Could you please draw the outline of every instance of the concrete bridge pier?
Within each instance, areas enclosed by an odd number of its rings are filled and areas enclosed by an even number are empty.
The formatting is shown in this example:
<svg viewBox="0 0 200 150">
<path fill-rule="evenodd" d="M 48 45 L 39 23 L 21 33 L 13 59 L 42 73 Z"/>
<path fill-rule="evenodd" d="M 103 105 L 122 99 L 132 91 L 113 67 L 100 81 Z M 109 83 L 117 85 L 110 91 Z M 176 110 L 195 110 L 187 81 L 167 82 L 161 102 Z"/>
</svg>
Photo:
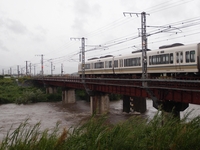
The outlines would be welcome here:
<svg viewBox="0 0 200 150">
<path fill-rule="evenodd" d="M 129 113 L 130 111 L 130 96 L 124 95 L 123 96 L 123 112 Z"/>
<path fill-rule="evenodd" d="M 98 93 L 95 94 L 91 96 L 90 95 L 90 100 L 91 114 L 107 114 L 109 111 L 109 102 L 110 102 L 108 94 L 102 93 L 100 93 L 96 94 Z"/>
<path fill-rule="evenodd" d="M 146 111 L 146 98 L 142 97 L 132 97 L 133 101 L 132 99 L 133 107 L 134 111 L 142 113 L 145 113 Z"/>
<path fill-rule="evenodd" d="M 189 104 L 188 103 L 178 102 L 167 100 L 169 101 L 158 101 L 158 105 L 155 105 L 153 102 L 153 107 L 157 109 L 160 109 L 173 115 L 173 117 L 180 119 L 180 111 L 184 111 L 187 107 L 188 109 Z"/>
<path fill-rule="evenodd" d="M 129 113 L 129 111 L 130 113 L 132 108 L 133 110 L 134 111 L 138 111 L 136 112 L 144 113 L 146 110 L 146 98 L 140 97 L 132 97 L 124 95 L 123 96 L 123 112 Z"/>
<path fill-rule="evenodd" d="M 46 87 L 46 93 L 49 94 L 57 93 L 57 87 L 49 86 L 51 87 Z"/>
<path fill-rule="evenodd" d="M 74 103 L 76 102 L 75 97 L 75 90 L 73 89 L 63 89 L 62 92 L 62 102 L 63 104 Z"/>
</svg>

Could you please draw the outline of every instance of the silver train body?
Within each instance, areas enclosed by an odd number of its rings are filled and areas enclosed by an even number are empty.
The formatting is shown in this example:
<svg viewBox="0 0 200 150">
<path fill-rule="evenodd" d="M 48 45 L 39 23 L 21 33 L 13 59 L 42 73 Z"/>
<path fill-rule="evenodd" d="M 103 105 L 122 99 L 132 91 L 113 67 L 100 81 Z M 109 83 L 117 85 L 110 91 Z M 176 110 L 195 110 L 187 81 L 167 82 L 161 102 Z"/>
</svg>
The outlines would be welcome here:
<svg viewBox="0 0 200 150">
<path fill-rule="evenodd" d="M 152 75 L 169 74 L 189 74 L 187 73 L 197 74 L 200 72 L 200 68 L 199 64 L 200 60 L 200 43 L 196 43 L 196 44 L 185 45 L 171 46 L 164 46 L 159 49 L 155 50 L 147 51 L 147 70 L 148 74 Z M 114 56 L 108 55 L 103 57 L 90 59 L 85 63 L 85 76 L 94 75 L 98 76 L 103 75 L 108 75 L 115 74 L 119 75 L 132 74 L 141 75 L 142 71 L 142 53 L 141 51 L 139 52 L 135 52 L 128 55 L 120 56 Z M 80 63 L 78 67 L 78 72 L 81 76 L 82 72 L 82 64 Z"/>
</svg>

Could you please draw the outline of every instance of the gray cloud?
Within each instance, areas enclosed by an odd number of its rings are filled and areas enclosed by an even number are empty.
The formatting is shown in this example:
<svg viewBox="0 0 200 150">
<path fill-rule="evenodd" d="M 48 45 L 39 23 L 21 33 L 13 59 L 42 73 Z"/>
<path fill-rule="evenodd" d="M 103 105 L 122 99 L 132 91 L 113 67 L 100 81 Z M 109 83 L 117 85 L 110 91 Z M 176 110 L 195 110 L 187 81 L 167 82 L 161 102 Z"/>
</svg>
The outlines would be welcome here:
<svg viewBox="0 0 200 150">
<path fill-rule="evenodd" d="M 43 36 L 42 35 L 30 34 L 30 38 L 34 41 L 38 42 L 42 42 L 46 40 L 47 39 Z"/>
<path fill-rule="evenodd" d="M 45 29 L 41 26 L 38 26 L 33 29 L 36 29 L 32 32 L 28 32 L 30 33 L 28 34 L 31 40 L 35 41 L 36 42 L 42 42 L 46 40 L 47 30 Z"/>
<path fill-rule="evenodd" d="M 0 41 L 0 50 L 3 51 L 7 51 L 8 53 L 9 49 L 8 48 L 4 46 L 2 41 Z"/>
<path fill-rule="evenodd" d="M 100 6 L 97 4 L 92 4 L 86 0 L 76 0 L 74 1 L 74 5 L 75 17 L 74 22 L 72 27 L 79 33 L 85 33 L 84 28 L 87 23 L 88 23 L 88 20 L 94 17 L 95 17 L 95 18 L 100 16 Z"/>
<path fill-rule="evenodd" d="M 43 27 L 39 26 L 38 26 L 34 28 L 36 29 L 36 30 L 42 34 L 45 34 L 46 36 L 47 32 Z"/>
<path fill-rule="evenodd" d="M 0 25 L 6 28 L 12 32 L 14 32 L 16 34 L 26 34 L 27 33 L 27 29 L 21 22 L 17 20 L 5 19 L 1 19 L 0 21 Z"/>
</svg>

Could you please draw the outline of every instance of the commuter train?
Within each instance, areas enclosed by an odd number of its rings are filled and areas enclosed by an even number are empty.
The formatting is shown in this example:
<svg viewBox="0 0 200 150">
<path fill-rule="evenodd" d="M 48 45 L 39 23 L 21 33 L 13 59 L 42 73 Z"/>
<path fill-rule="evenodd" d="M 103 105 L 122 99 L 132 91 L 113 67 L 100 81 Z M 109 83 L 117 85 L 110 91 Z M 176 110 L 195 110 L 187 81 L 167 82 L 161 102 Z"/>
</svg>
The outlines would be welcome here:
<svg viewBox="0 0 200 150">
<path fill-rule="evenodd" d="M 188 75 L 193 76 L 198 76 L 200 71 L 200 64 L 199 66 L 200 58 L 200 43 L 192 44 L 188 45 L 184 45 L 180 43 L 175 43 L 175 44 L 158 47 L 160 48 L 156 50 L 147 50 L 147 70 L 148 76 L 152 77 L 165 76 L 184 76 Z M 138 50 L 133 52 L 130 54 L 122 56 L 117 56 L 107 55 L 103 57 L 97 58 L 92 58 L 85 62 L 85 77 L 110 77 L 119 76 L 127 78 L 137 77 L 141 77 L 142 73 L 142 51 Z M 82 64 L 80 63 L 78 67 L 78 72 L 81 77 L 82 71 Z"/>
</svg>

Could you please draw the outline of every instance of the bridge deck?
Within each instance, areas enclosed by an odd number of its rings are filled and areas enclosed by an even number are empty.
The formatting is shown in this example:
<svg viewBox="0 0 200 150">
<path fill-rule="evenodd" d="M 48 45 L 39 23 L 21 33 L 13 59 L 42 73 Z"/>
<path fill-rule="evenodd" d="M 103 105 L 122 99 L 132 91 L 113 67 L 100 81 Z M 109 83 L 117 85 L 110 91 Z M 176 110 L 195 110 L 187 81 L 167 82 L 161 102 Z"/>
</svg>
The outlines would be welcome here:
<svg viewBox="0 0 200 150">
<path fill-rule="evenodd" d="M 145 97 L 150 97 L 147 93 L 145 87 L 142 86 L 142 82 L 146 82 L 148 83 L 148 87 L 158 99 L 158 100 L 162 101 L 169 100 L 179 102 L 189 103 L 196 104 L 200 104 L 200 79 L 198 78 L 178 78 L 174 79 L 170 78 L 148 79 L 128 79 L 108 78 L 86 78 L 85 80 L 85 84 L 87 88 L 94 92 L 99 92 L 112 93 L 132 96 Z M 45 77 L 41 78 L 33 78 L 31 79 L 41 84 L 43 84 L 47 86 L 56 86 L 66 88 L 83 89 L 85 88 L 83 84 L 82 79 L 78 77 Z"/>
</svg>

